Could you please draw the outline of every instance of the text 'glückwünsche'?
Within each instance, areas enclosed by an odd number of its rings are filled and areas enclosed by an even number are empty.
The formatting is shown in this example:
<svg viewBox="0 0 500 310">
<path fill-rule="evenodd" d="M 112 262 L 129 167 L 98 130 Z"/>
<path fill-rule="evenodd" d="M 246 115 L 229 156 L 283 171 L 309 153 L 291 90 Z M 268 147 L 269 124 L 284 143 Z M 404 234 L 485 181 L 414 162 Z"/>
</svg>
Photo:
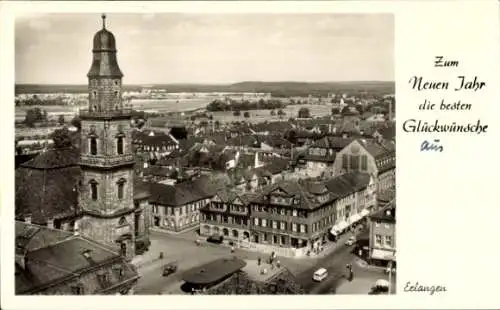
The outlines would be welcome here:
<svg viewBox="0 0 500 310">
<path fill-rule="evenodd" d="M 467 75 L 458 73 L 457 68 L 461 67 L 459 60 L 452 60 L 442 56 L 435 56 L 433 64 L 440 76 L 443 76 L 442 72 L 446 70 L 450 72 L 451 77 L 438 80 L 429 79 L 423 76 L 415 75 L 408 80 L 409 87 L 414 91 L 430 95 L 417 104 L 418 111 L 443 111 L 451 113 L 466 113 L 472 110 L 474 104 L 461 100 L 450 100 L 444 97 L 446 93 L 468 93 L 467 99 L 471 100 L 472 95 L 482 91 L 487 87 L 487 82 L 483 80 L 477 75 Z M 444 148 L 442 138 L 437 134 L 476 134 L 474 135 L 487 134 L 489 126 L 479 119 L 469 121 L 465 120 L 463 116 L 459 116 L 460 121 L 433 119 L 425 119 L 413 118 L 405 120 L 402 125 L 404 131 L 408 133 L 423 133 L 428 135 L 420 146 L 420 151 L 426 151 L 443 152 Z M 431 98 L 431 94 L 441 96 L 438 98 Z"/>
</svg>

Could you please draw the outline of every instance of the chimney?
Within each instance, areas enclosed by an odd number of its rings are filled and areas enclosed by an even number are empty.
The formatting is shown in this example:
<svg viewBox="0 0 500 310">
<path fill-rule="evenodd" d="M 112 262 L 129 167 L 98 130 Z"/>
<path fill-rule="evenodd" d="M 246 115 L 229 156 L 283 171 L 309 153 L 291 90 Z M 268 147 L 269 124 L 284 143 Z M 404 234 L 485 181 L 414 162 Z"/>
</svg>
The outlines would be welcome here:
<svg viewBox="0 0 500 310">
<path fill-rule="evenodd" d="M 32 220 L 32 216 L 30 215 L 26 215 L 25 217 L 25 221 L 27 224 L 31 224 Z"/>
<path fill-rule="evenodd" d="M 47 222 L 47 227 L 53 229 L 54 227 L 54 219 L 48 219 Z"/>
</svg>

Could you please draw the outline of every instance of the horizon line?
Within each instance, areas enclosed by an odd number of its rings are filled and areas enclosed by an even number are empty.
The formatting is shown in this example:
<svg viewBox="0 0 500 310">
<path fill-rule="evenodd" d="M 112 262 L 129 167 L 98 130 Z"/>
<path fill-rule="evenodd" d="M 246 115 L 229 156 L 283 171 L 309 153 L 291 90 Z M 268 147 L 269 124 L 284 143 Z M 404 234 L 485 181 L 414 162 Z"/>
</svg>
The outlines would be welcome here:
<svg viewBox="0 0 500 310">
<path fill-rule="evenodd" d="M 247 80 L 249 81 L 225 82 L 215 82 L 211 83 L 207 82 L 161 82 L 159 83 L 151 82 L 125 83 L 122 85 L 218 85 L 222 86 L 229 85 L 245 83 L 301 83 L 314 84 L 337 83 L 395 83 L 395 80 L 352 80 L 330 81 L 296 81 L 278 80 L 274 81 L 254 80 Z M 15 85 L 89 85 L 86 83 L 47 83 L 25 82 L 15 82 Z"/>
</svg>

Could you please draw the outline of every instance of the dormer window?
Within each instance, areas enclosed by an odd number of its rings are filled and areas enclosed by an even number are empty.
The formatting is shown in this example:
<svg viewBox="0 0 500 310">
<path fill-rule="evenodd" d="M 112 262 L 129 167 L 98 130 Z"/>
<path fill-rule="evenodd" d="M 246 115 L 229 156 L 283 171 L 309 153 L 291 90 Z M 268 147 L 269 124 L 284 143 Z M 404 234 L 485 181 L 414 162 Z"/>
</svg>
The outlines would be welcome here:
<svg viewBox="0 0 500 310">
<path fill-rule="evenodd" d="M 90 183 L 90 195 L 92 200 L 96 201 L 98 198 L 98 184 L 95 180 L 92 180 L 88 183 Z"/>
</svg>

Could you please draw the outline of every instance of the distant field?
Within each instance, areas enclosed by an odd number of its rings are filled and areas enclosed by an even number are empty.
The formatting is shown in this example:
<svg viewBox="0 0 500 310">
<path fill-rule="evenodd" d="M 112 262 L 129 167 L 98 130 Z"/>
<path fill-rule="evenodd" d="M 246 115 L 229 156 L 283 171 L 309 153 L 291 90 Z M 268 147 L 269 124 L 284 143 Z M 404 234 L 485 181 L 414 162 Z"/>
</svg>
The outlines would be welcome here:
<svg viewBox="0 0 500 310">
<path fill-rule="evenodd" d="M 214 120 L 218 120 L 224 122 L 240 121 L 244 120 L 253 123 L 268 121 L 273 121 L 280 120 L 279 115 L 270 115 L 271 110 L 249 110 L 250 117 L 246 119 L 243 115 L 244 111 L 241 112 L 241 116 L 234 116 L 232 111 L 214 112 L 208 113 L 213 115 Z M 309 108 L 310 112 L 313 117 L 317 117 L 326 116 L 331 114 L 331 106 L 327 105 L 311 105 L 290 105 L 283 109 L 286 114 L 282 119 L 287 120 L 291 117 L 296 118 L 298 113 L 299 109 L 304 107 Z"/>
<path fill-rule="evenodd" d="M 270 93 L 274 96 L 297 96 L 320 95 L 325 96 L 329 93 L 347 92 L 348 93 L 358 93 L 365 92 L 377 94 L 393 94 L 395 87 L 394 82 L 390 81 L 368 81 L 346 82 L 316 82 L 312 83 L 302 82 L 267 82 L 249 81 L 239 83 L 220 85 L 194 84 L 162 84 L 148 85 L 154 88 L 166 89 L 169 93 L 184 92 L 192 93 L 197 92 L 255 92 Z M 16 94 L 27 93 L 52 93 L 59 92 L 72 93 L 87 92 L 87 85 L 51 85 L 29 84 L 17 84 L 15 89 Z M 140 85 L 124 85 L 124 91 L 140 91 L 143 87 Z"/>
<path fill-rule="evenodd" d="M 211 99 L 183 99 L 177 100 L 173 99 L 155 100 L 137 99 L 130 102 L 135 110 L 158 111 L 159 113 L 185 111 L 197 109 L 205 107 L 209 103 Z M 24 106 L 15 108 L 15 114 L 16 120 L 20 120 L 24 119 L 27 110 L 36 107 L 46 110 L 49 116 L 55 116 L 60 114 L 64 114 L 70 116 L 75 114 L 78 110 L 86 107 L 86 105 L 81 105 L 79 106 Z"/>
</svg>

